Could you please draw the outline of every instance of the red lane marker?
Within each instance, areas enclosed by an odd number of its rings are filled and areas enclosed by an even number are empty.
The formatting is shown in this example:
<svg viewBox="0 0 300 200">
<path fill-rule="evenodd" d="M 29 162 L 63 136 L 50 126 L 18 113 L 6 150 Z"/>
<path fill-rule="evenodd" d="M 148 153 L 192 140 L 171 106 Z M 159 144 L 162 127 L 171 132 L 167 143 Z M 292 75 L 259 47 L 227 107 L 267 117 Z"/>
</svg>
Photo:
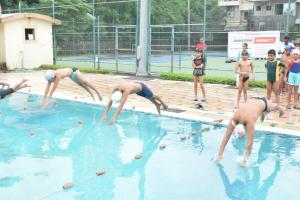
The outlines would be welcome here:
<svg viewBox="0 0 300 200">
<path fill-rule="evenodd" d="M 63 185 L 63 189 L 69 189 L 73 187 L 74 185 L 74 183 L 72 182 L 67 182 Z"/>
<path fill-rule="evenodd" d="M 97 176 L 100 176 L 105 174 L 105 170 L 98 170 L 96 173 Z"/>
<path fill-rule="evenodd" d="M 31 137 L 32 137 L 37 134 L 33 131 L 28 135 Z"/>
</svg>

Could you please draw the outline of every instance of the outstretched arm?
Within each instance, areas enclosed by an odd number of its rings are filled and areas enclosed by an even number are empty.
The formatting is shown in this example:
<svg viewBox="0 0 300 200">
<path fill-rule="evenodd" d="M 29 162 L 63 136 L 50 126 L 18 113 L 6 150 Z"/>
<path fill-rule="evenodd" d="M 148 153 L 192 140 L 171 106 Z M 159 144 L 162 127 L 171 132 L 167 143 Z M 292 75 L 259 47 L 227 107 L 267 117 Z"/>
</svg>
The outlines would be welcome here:
<svg viewBox="0 0 300 200">
<path fill-rule="evenodd" d="M 228 126 L 227 130 L 223 138 L 218 154 L 217 158 L 215 160 L 216 163 L 223 159 L 223 154 L 226 146 L 230 138 L 235 127 L 232 122 L 234 121 L 231 119 Z"/>
<path fill-rule="evenodd" d="M 107 114 L 111 107 L 113 102 L 112 101 L 111 99 L 110 99 L 105 108 L 105 110 L 102 116 L 101 121 L 102 122 L 104 122 L 107 118 Z"/>
<path fill-rule="evenodd" d="M 57 77 L 56 77 L 54 82 L 53 84 L 50 83 L 49 85 L 49 82 L 45 91 L 44 97 L 44 101 L 43 106 L 46 107 L 48 106 L 49 101 L 51 98 L 53 94 L 59 83 L 60 79 Z M 52 88 L 51 86 L 52 85 Z"/>
<path fill-rule="evenodd" d="M 117 117 L 120 113 L 122 109 L 128 98 L 129 94 L 130 93 L 126 91 L 126 93 L 124 90 L 122 97 L 122 98 L 119 105 L 116 110 L 112 118 L 109 123 L 109 125 L 112 125 L 115 121 Z"/>
<path fill-rule="evenodd" d="M 51 85 L 52 84 L 48 82 L 44 93 L 43 104 L 44 107 L 46 102 L 46 101 Z"/>
</svg>

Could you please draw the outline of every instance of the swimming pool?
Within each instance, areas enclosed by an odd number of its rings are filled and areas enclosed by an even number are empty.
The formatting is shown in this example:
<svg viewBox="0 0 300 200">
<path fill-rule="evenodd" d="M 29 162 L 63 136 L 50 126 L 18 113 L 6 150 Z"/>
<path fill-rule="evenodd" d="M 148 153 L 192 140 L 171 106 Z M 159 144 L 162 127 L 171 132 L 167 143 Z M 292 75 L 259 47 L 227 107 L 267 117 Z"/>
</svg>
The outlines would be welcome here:
<svg viewBox="0 0 300 200">
<path fill-rule="evenodd" d="M 244 152 L 245 139 L 231 139 L 225 151 L 224 158 L 220 165 L 213 164 L 212 159 L 217 153 L 225 128 L 216 126 L 201 134 L 199 130 L 204 126 L 201 122 L 155 115 L 132 111 L 124 111 L 119 117 L 116 124 L 110 127 L 98 123 L 104 107 L 57 99 L 58 105 L 51 104 L 48 110 L 40 110 L 41 100 L 40 96 L 18 93 L 1 101 L 0 106 L 0 199 L 45 199 L 58 200 L 81 199 L 85 200 L 102 199 L 148 199 L 152 200 L 169 199 L 265 199 L 279 200 L 284 199 L 299 199 L 300 193 L 299 187 L 300 173 L 300 138 L 267 133 L 257 132 L 254 143 L 249 168 L 240 168 L 236 161 Z M 62 189 L 63 183 L 74 182 L 74 187 L 67 190 Z M 107 172 L 101 176 L 94 175 L 98 169 L 103 169 Z M 143 153 L 143 157 L 137 161 L 134 156 L 139 153 Z M 167 145 L 165 149 L 158 148 L 163 143 Z M 196 136 L 191 135 L 192 131 L 197 131 Z M 186 140 L 181 140 L 181 136 L 187 136 Z"/>
</svg>

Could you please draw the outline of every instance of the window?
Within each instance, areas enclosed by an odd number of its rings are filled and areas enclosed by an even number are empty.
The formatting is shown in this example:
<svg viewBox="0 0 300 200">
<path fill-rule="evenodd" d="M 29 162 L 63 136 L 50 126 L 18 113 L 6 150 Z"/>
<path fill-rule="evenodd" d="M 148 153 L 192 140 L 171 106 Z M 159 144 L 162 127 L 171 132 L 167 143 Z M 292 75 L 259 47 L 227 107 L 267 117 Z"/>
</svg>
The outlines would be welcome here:
<svg viewBox="0 0 300 200">
<path fill-rule="evenodd" d="M 249 14 L 249 12 L 245 11 L 244 14 L 244 20 L 248 20 Z"/>
<path fill-rule="evenodd" d="M 34 29 L 32 28 L 25 28 L 25 40 L 35 40 L 35 36 Z"/>
<path fill-rule="evenodd" d="M 267 5 L 266 8 L 267 11 L 271 11 L 272 10 L 272 6 L 271 5 Z"/>
<path fill-rule="evenodd" d="M 259 31 L 265 31 L 265 22 L 259 22 Z"/>
<path fill-rule="evenodd" d="M 261 11 L 262 10 L 262 6 L 256 6 L 256 11 Z"/>
<path fill-rule="evenodd" d="M 283 4 L 276 4 L 275 9 L 276 16 L 277 15 L 282 15 L 283 13 Z"/>
</svg>

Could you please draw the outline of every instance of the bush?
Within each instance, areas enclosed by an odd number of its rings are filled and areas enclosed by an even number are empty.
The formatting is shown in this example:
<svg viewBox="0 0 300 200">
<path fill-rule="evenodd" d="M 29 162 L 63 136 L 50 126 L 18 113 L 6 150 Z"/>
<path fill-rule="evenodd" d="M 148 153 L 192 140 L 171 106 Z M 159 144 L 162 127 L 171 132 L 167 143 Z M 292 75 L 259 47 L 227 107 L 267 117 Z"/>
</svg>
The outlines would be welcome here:
<svg viewBox="0 0 300 200">
<path fill-rule="evenodd" d="M 160 79 L 167 80 L 188 81 L 191 82 L 193 81 L 193 76 L 190 74 L 176 73 L 172 73 L 166 72 L 168 73 L 161 73 L 160 75 Z M 218 77 L 210 76 L 206 76 L 205 75 L 204 80 L 205 83 L 218 84 L 235 85 L 236 81 L 235 78 L 229 77 Z M 266 86 L 266 81 L 249 81 L 249 85 L 250 87 L 265 88 Z"/>
<path fill-rule="evenodd" d="M 81 72 L 90 73 L 108 74 L 112 74 L 113 73 L 109 70 L 103 69 L 92 69 L 85 67 L 77 67 Z M 66 66 L 50 65 L 42 65 L 38 68 L 44 70 L 50 69 L 53 70 L 64 68 L 69 68 L 69 65 L 68 67 Z"/>
</svg>

